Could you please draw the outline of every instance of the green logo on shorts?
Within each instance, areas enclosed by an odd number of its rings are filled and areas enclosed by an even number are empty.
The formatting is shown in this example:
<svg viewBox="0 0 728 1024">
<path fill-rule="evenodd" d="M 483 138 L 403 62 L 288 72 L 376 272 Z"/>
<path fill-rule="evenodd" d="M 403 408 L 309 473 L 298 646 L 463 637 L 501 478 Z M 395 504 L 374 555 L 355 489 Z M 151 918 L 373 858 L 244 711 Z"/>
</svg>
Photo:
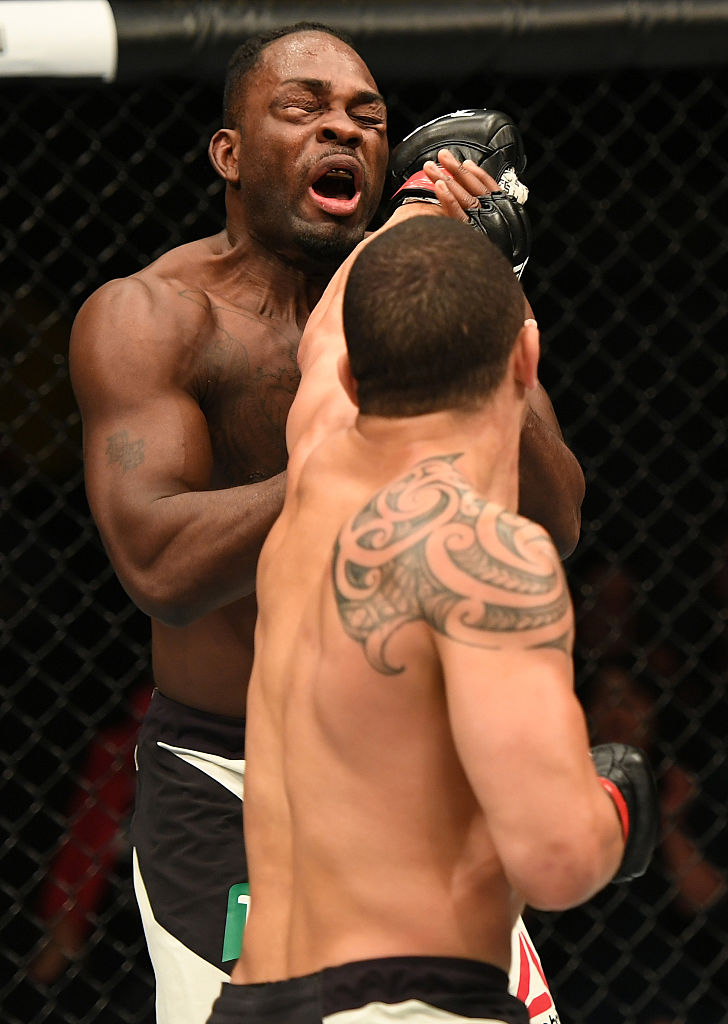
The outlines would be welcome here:
<svg viewBox="0 0 728 1024">
<path fill-rule="evenodd" d="M 247 917 L 250 900 L 248 883 L 240 883 L 232 886 L 229 891 L 222 957 L 223 962 L 237 959 L 241 953 L 243 933 Z"/>
</svg>

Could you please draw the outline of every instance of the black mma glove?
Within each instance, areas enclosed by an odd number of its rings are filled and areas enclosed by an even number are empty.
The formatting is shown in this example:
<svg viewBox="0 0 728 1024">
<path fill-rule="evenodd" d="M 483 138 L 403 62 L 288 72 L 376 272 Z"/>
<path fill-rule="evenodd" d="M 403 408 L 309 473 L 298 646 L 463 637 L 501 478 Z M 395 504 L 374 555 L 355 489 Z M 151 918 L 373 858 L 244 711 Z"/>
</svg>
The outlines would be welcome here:
<svg viewBox="0 0 728 1024">
<path fill-rule="evenodd" d="M 435 201 L 434 184 L 422 170 L 427 159 L 436 161 L 439 149 L 448 148 L 461 162 L 469 158 L 483 168 L 497 180 L 503 190 L 479 197 L 480 207 L 467 212 L 471 224 L 491 239 L 510 261 L 519 279 L 529 258 L 531 242 L 530 220 L 523 206 L 529 192 L 517 178 L 526 163 L 522 140 L 517 127 L 508 116 L 499 111 L 484 109 L 462 110 L 438 118 L 416 129 L 393 150 L 390 161 L 390 174 L 395 191 L 390 206 L 390 212 L 408 199 Z"/>
<path fill-rule="evenodd" d="M 592 747 L 591 754 L 601 784 L 613 800 L 621 822 L 625 845 L 622 861 L 613 881 L 618 882 L 627 881 L 645 874 L 658 838 L 659 808 L 656 786 L 652 772 L 643 752 L 635 747 L 619 743 L 608 743 Z"/>
<path fill-rule="evenodd" d="M 503 192 L 494 192 L 490 194 L 478 197 L 479 207 L 473 210 L 466 211 L 471 225 L 488 237 L 510 261 L 519 280 L 530 256 L 531 238 L 530 221 L 524 207 Z"/>
<path fill-rule="evenodd" d="M 395 147 L 390 157 L 390 171 L 395 196 L 403 198 L 417 196 L 426 198 L 434 196 L 434 185 L 421 171 L 427 159 L 436 162 L 439 149 L 449 149 L 460 162 L 470 159 L 487 172 L 498 182 L 501 190 L 521 204 L 525 203 L 529 190 L 517 179 L 527 163 L 520 131 L 509 116 L 499 111 L 481 108 L 461 110 L 437 118 L 417 128 Z"/>
</svg>

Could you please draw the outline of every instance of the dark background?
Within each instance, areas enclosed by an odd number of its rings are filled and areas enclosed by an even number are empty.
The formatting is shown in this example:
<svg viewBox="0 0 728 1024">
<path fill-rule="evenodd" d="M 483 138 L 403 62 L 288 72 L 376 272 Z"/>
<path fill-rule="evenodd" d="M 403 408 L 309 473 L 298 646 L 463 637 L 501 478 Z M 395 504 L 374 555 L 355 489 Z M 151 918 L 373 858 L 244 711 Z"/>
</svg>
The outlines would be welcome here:
<svg viewBox="0 0 728 1024">
<path fill-rule="evenodd" d="M 488 65 L 408 83 L 403 72 L 378 80 L 390 104 L 390 137 L 393 143 L 425 119 L 463 107 L 492 106 L 514 115 L 526 141 L 534 245 L 523 283 L 540 323 L 543 341 L 542 378 L 587 479 L 582 541 L 566 565 L 578 610 L 578 689 L 598 733 L 600 712 L 623 711 L 638 693 L 637 725 L 650 734 L 647 744 L 664 793 L 663 840 L 647 876 L 628 886 L 611 886 L 583 909 L 528 919 L 564 1023 L 718 1024 L 727 1018 L 726 908 L 721 894 L 726 860 L 726 561 L 726 230 L 728 79 L 725 65 L 673 64 L 668 48 L 655 66 L 507 74 Z M 87 920 L 84 952 L 48 984 L 33 977 L 35 959 L 52 925 L 48 887 L 70 828 L 70 860 L 84 814 L 102 810 L 110 779 L 129 770 L 128 744 L 119 756 L 117 738 L 129 739 L 149 677 L 147 620 L 131 606 L 110 569 L 88 513 L 82 482 L 80 424 L 67 377 L 67 345 L 72 319 L 84 299 L 106 279 L 131 273 L 171 246 L 220 229 L 223 215 L 222 189 L 206 159 L 207 140 L 218 125 L 221 81 L 179 74 L 112 85 L 7 80 L 0 88 L 0 204 L 1 244 L 0 375 L 3 573 L 0 581 L 2 740 L 0 997 L 5 1021 L 152 1021 L 152 981 L 131 891 L 126 795 L 114 794 L 107 812 L 115 824 Z M 111 745 L 115 754 L 102 770 L 90 763 Z M 685 839 L 687 852 L 676 856 L 671 839 Z M 603 687 L 608 673 L 619 674 L 619 687 Z M 93 846 L 83 851 L 91 863 L 101 855 Z"/>
</svg>

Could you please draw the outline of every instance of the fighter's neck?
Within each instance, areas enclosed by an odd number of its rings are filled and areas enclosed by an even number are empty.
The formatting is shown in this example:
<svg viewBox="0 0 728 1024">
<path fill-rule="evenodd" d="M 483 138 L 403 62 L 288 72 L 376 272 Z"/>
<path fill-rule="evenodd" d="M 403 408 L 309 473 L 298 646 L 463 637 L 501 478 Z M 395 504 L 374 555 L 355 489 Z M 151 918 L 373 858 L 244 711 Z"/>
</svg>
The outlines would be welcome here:
<svg viewBox="0 0 728 1024">
<path fill-rule="evenodd" d="M 318 271 L 310 266 L 298 265 L 264 246 L 248 235 L 241 234 L 231 238 L 226 230 L 213 238 L 213 263 L 211 267 L 216 287 L 229 296 L 240 296 L 245 307 L 264 315 L 298 320 L 302 328 L 332 275 L 325 269 Z"/>
<path fill-rule="evenodd" d="M 365 451 L 370 451 L 382 476 L 393 477 L 413 466 L 428 459 L 457 455 L 455 466 L 474 488 L 489 498 L 515 511 L 518 503 L 518 462 L 520 423 L 516 416 L 502 417 L 492 415 L 439 412 L 421 416 L 394 418 L 359 415 L 352 433 L 354 446 L 360 448 L 363 459 Z"/>
</svg>

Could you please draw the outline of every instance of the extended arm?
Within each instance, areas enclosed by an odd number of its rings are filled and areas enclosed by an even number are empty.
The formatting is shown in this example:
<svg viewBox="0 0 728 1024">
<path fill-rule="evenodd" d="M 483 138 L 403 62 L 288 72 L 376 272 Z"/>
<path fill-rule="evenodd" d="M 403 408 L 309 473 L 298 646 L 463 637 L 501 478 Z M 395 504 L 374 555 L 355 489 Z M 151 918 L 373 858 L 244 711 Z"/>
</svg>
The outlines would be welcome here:
<svg viewBox="0 0 728 1024">
<path fill-rule="evenodd" d="M 530 408 L 522 430 L 519 469 L 519 512 L 548 529 L 560 555 L 564 557 L 573 552 L 579 538 L 584 487 L 584 477 L 578 462 L 565 443 L 550 400 L 541 386 L 528 395 Z M 323 435 L 353 420 L 356 412 L 337 381 L 336 365 L 345 348 L 341 315 L 341 301 L 349 266 L 358 252 L 358 248 L 335 275 L 310 319 L 302 340 L 299 355 L 302 383 L 288 419 L 287 442 L 290 455 L 305 435 L 307 444 L 296 454 L 303 458 Z M 448 150 L 441 150 L 438 155 L 441 167 L 427 160 L 423 172 L 432 181 L 434 194 L 441 206 L 419 202 L 397 207 L 381 231 L 408 216 L 423 215 L 444 215 L 467 222 L 467 211 L 476 196 L 497 189 L 497 183 L 487 171 L 470 160 L 461 162 Z M 290 469 L 294 471 L 300 460 L 293 457 Z"/>
<path fill-rule="evenodd" d="M 197 333 L 204 329 L 204 310 L 197 311 L 198 322 L 191 321 L 189 308 L 179 316 L 172 296 L 161 286 L 158 295 L 137 278 L 109 283 L 86 302 L 74 324 L 70 353 L 72 381 L 83 420 L 85 473 L 89 504 L 109 556 L 123 586 L 142 611 L 171 625 L 182 625 L 253 591 L 259 549 L 282 504 L 284 475 L 259 483 L 222 490 L 210 490 L 213 461 L 207 422 L 194 395 L 192 364 Z"/>
<path fill-rule="evenodd" d="M 349 269 L 361 249 L 374 235 L 370 235 L 358 246 L 337 271 L 309 319 L 300 344 L 298 360 L 301 373 L 301 383 L 287 420 L 287 446 L 291 458 L 288 469 L 289 477 L 295 474 L 307 455 L 323 437 L 353 421 L 357 412 L 338 381 L 337 364 L 345 349 L 342 315 L 342 300 Z M 437 200 L 436 204 L 416 200 L 397 206 L 379 231 L 383 231 L 412 216 L 445 216 L 467 222 L 468 216 L 466 212 L 483 192 L 497 189 L 497 183 L 488 172 L 470 163 L 462 164 L 446 150 L 439 154 L 450 169 L 446 176 L 432 161 L 428 161 L 426 171 L 431 176 Z"/>
<path fill-rule="evenodd" d="M 583 472 L 576 458 L 566 444 L 549 398 L 544 389 L 540 386 L 529 394 L 529 409 L 522 431 L 519 458 L 519 512 L 542 525 L 548 530 L 562 559 L 572 553 L 578 542 L 581 523 L 581 509 L 585 488 Z M 461 164 L 451 152 L 444 150 L 437 155 L 442 169 L 431 161 L 427 162 L 424 169 L 426 175 L 433 181 L 438 199 L 451 217 L 467 221 L 468 195 L 491 190 L 497 186 L 491 177 L 470 159 Z M 530 305 L 524 296 L 526 315 L 533 315 Z M 448 180 L 446 173 L 454 176 Z"/>
<path fill-rule="evenodd" d="M 286 437 L 290 458 L 288 468 L 289 483 L 293 483 L 300 467 L 313 449 L 324 437 L 354 422 L 357 412 L 338 379 L 338 363 L 346 348 L 343 327 L 342 304 L 346 282 L 350 267 L 363 247 L 374 237 L 374 233 L 363 240 L 336 272 L 309 318 L 299 346 L 298 363 L 301 374 L 301 381 L 287 420 Z M 399 207 L 378 231 L 383 231 L 413 216 L 444 216 L 441 207 L 420 203 L 411 205 Z"/>
</svg>

